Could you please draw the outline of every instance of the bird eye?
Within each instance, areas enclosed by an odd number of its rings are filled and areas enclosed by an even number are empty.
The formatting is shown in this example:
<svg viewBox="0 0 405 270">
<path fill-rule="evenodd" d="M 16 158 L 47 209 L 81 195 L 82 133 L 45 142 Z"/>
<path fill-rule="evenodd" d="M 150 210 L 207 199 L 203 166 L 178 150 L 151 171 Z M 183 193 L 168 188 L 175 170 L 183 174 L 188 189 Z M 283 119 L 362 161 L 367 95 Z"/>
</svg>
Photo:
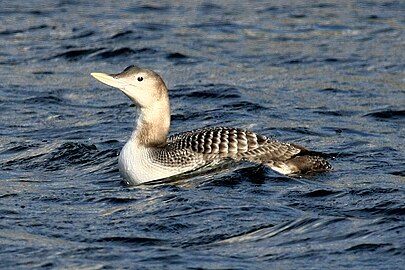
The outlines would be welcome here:
<svg viewBox="0 0 405 270">
<path fill-rule="evenodd" d="M 143 81 L 143 77 L 139 77 L 136 79 L 140 82 Z"/>
</svg>

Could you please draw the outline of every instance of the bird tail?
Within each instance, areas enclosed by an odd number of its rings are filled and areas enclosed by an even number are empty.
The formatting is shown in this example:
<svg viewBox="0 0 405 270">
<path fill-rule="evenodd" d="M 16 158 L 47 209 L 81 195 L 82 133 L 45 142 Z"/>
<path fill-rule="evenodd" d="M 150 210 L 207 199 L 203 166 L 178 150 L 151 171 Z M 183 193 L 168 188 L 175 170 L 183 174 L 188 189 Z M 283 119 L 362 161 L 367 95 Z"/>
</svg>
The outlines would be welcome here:
<svg viewBox="0 0 405 270">
<path fill-rule="evenodd" d="M 275 171 L 285 175 L 298 174 L 305 174 L 320 173 L 329 171 L 333 169 L 332 165 L 325 159 L 321 157 L 316 155 L 312 155 L 308 154 L 309 155 L 296 156 L 288 160 L 282 161 L 274 161 L 266 163 L 265 164 Z"/>
</svg>

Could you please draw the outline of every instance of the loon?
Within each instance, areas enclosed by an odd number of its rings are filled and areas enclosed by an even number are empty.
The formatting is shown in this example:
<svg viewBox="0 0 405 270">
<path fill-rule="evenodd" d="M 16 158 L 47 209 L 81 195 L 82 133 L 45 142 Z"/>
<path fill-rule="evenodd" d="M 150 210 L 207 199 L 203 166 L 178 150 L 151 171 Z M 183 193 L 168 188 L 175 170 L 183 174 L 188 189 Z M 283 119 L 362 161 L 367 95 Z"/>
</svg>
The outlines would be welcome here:
<svg viewBox="0 0 405 270">
<path fill-rule="evenodd" d="M 209 127 L 183 132 L 169 136 L 171 112 L 168 90 L 162 78 L 154 71 L 131 65 L 119 74 L 91 73 L 94 78 L 105 84 L 119 89 L 134 103 L 140 111 L 136 126 L 130 138 L 124 146 L 120 153 L 118 163 L 120 173 L 128 184 L 137 184 L 170 177 L 216 165 L 229 161 L 243 162 L 244 161 L 266 165 L 276 172 L 285 175 L 316 173 L 329 171 L 333 168 L 328 161 L 323 158 L 321 153 L 308 150 L 302 146 L 296 144 L 282 142 L 253 132 L 242 128 L 218 127 Z"/>
</svg>

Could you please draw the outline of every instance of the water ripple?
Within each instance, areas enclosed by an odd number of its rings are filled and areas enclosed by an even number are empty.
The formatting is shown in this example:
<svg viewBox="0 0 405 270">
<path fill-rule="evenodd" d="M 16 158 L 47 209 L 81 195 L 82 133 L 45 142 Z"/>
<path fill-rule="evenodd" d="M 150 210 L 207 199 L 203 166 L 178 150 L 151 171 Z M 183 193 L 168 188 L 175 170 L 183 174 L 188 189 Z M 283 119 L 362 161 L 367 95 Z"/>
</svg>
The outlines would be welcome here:
<svg viewBox="0 0 405 270">
<path fill-rule="evenodd" d="M 145 3 L 126 1 L 56 1 L 38 0 L 34 4 L 28 1 L 3 1 L 0 12 L 3 23 L 0 27 L 0 102 L 2 109 L 0 116 L 0 227 L 1 269 L 53 268 L 58 269 L 171 269 L 308 269 L 317 268 L 358 269 L 394 269 L 405 264 L 404 145 L 403 4 L 398 1 L 296 1 L 293 6 L 284 1 L 240 1 Z M 124 185 L 118 171 L 118 153 L 130 135 L 138 113 L 125 95 L 93 80 L 89 74 L 96 71 L 113 73 L 133 64 L 158 71 L 169 87 L 172 106 L 172 133 L 207 126 L 237 126 L 326 153 L 334 167 L 333 172 L 311 176 L 291 177 L 279 175 L 266 167 L 250 164 L 226 164 L 220 168 L 134 186 Z"/>
</svg>

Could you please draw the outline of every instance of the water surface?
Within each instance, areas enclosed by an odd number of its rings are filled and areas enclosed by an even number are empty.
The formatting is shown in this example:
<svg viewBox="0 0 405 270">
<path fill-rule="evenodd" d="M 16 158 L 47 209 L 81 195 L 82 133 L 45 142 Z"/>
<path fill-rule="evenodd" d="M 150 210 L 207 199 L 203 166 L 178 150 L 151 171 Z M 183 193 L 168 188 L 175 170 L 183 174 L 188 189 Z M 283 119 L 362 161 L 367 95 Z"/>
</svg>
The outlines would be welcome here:
<svg viewBox="0 0 405 270">
<path fill-rule="evenodd" d="M 21 1 L 3 3 L 0 13 L 0 101 L 2 112 L 0 119 L 0 265 L 2 269 L 162 269 L 283 269 L 316 268 L 393 269 L 403 267 L 405 260 L 405 165 L 404 158 L 405 148 L 404 3 L 400 1 L 296 1 L 290 4 L 284 1 L 257 1 L 241 2 L 217 1 L 173 2 L 91 1 L 53 1 L 39 0 L 34 3 Z M 117 155 L 132 131 L 136 112 L 128 99 L 118 91 L 98 83 L 88 73 L 97 71 L 118 72 L 133 64 L 157 70 L 168 84 L 172 103 L 172 132 L 207 126 L 237 126 L 332 154 L 335 171 L 330 173 L 300 178 L 283 177 L 263 167 L 248 165 L 168 183 L 128 187 L 123 184 L 117 170 Z"/>
</svg>

